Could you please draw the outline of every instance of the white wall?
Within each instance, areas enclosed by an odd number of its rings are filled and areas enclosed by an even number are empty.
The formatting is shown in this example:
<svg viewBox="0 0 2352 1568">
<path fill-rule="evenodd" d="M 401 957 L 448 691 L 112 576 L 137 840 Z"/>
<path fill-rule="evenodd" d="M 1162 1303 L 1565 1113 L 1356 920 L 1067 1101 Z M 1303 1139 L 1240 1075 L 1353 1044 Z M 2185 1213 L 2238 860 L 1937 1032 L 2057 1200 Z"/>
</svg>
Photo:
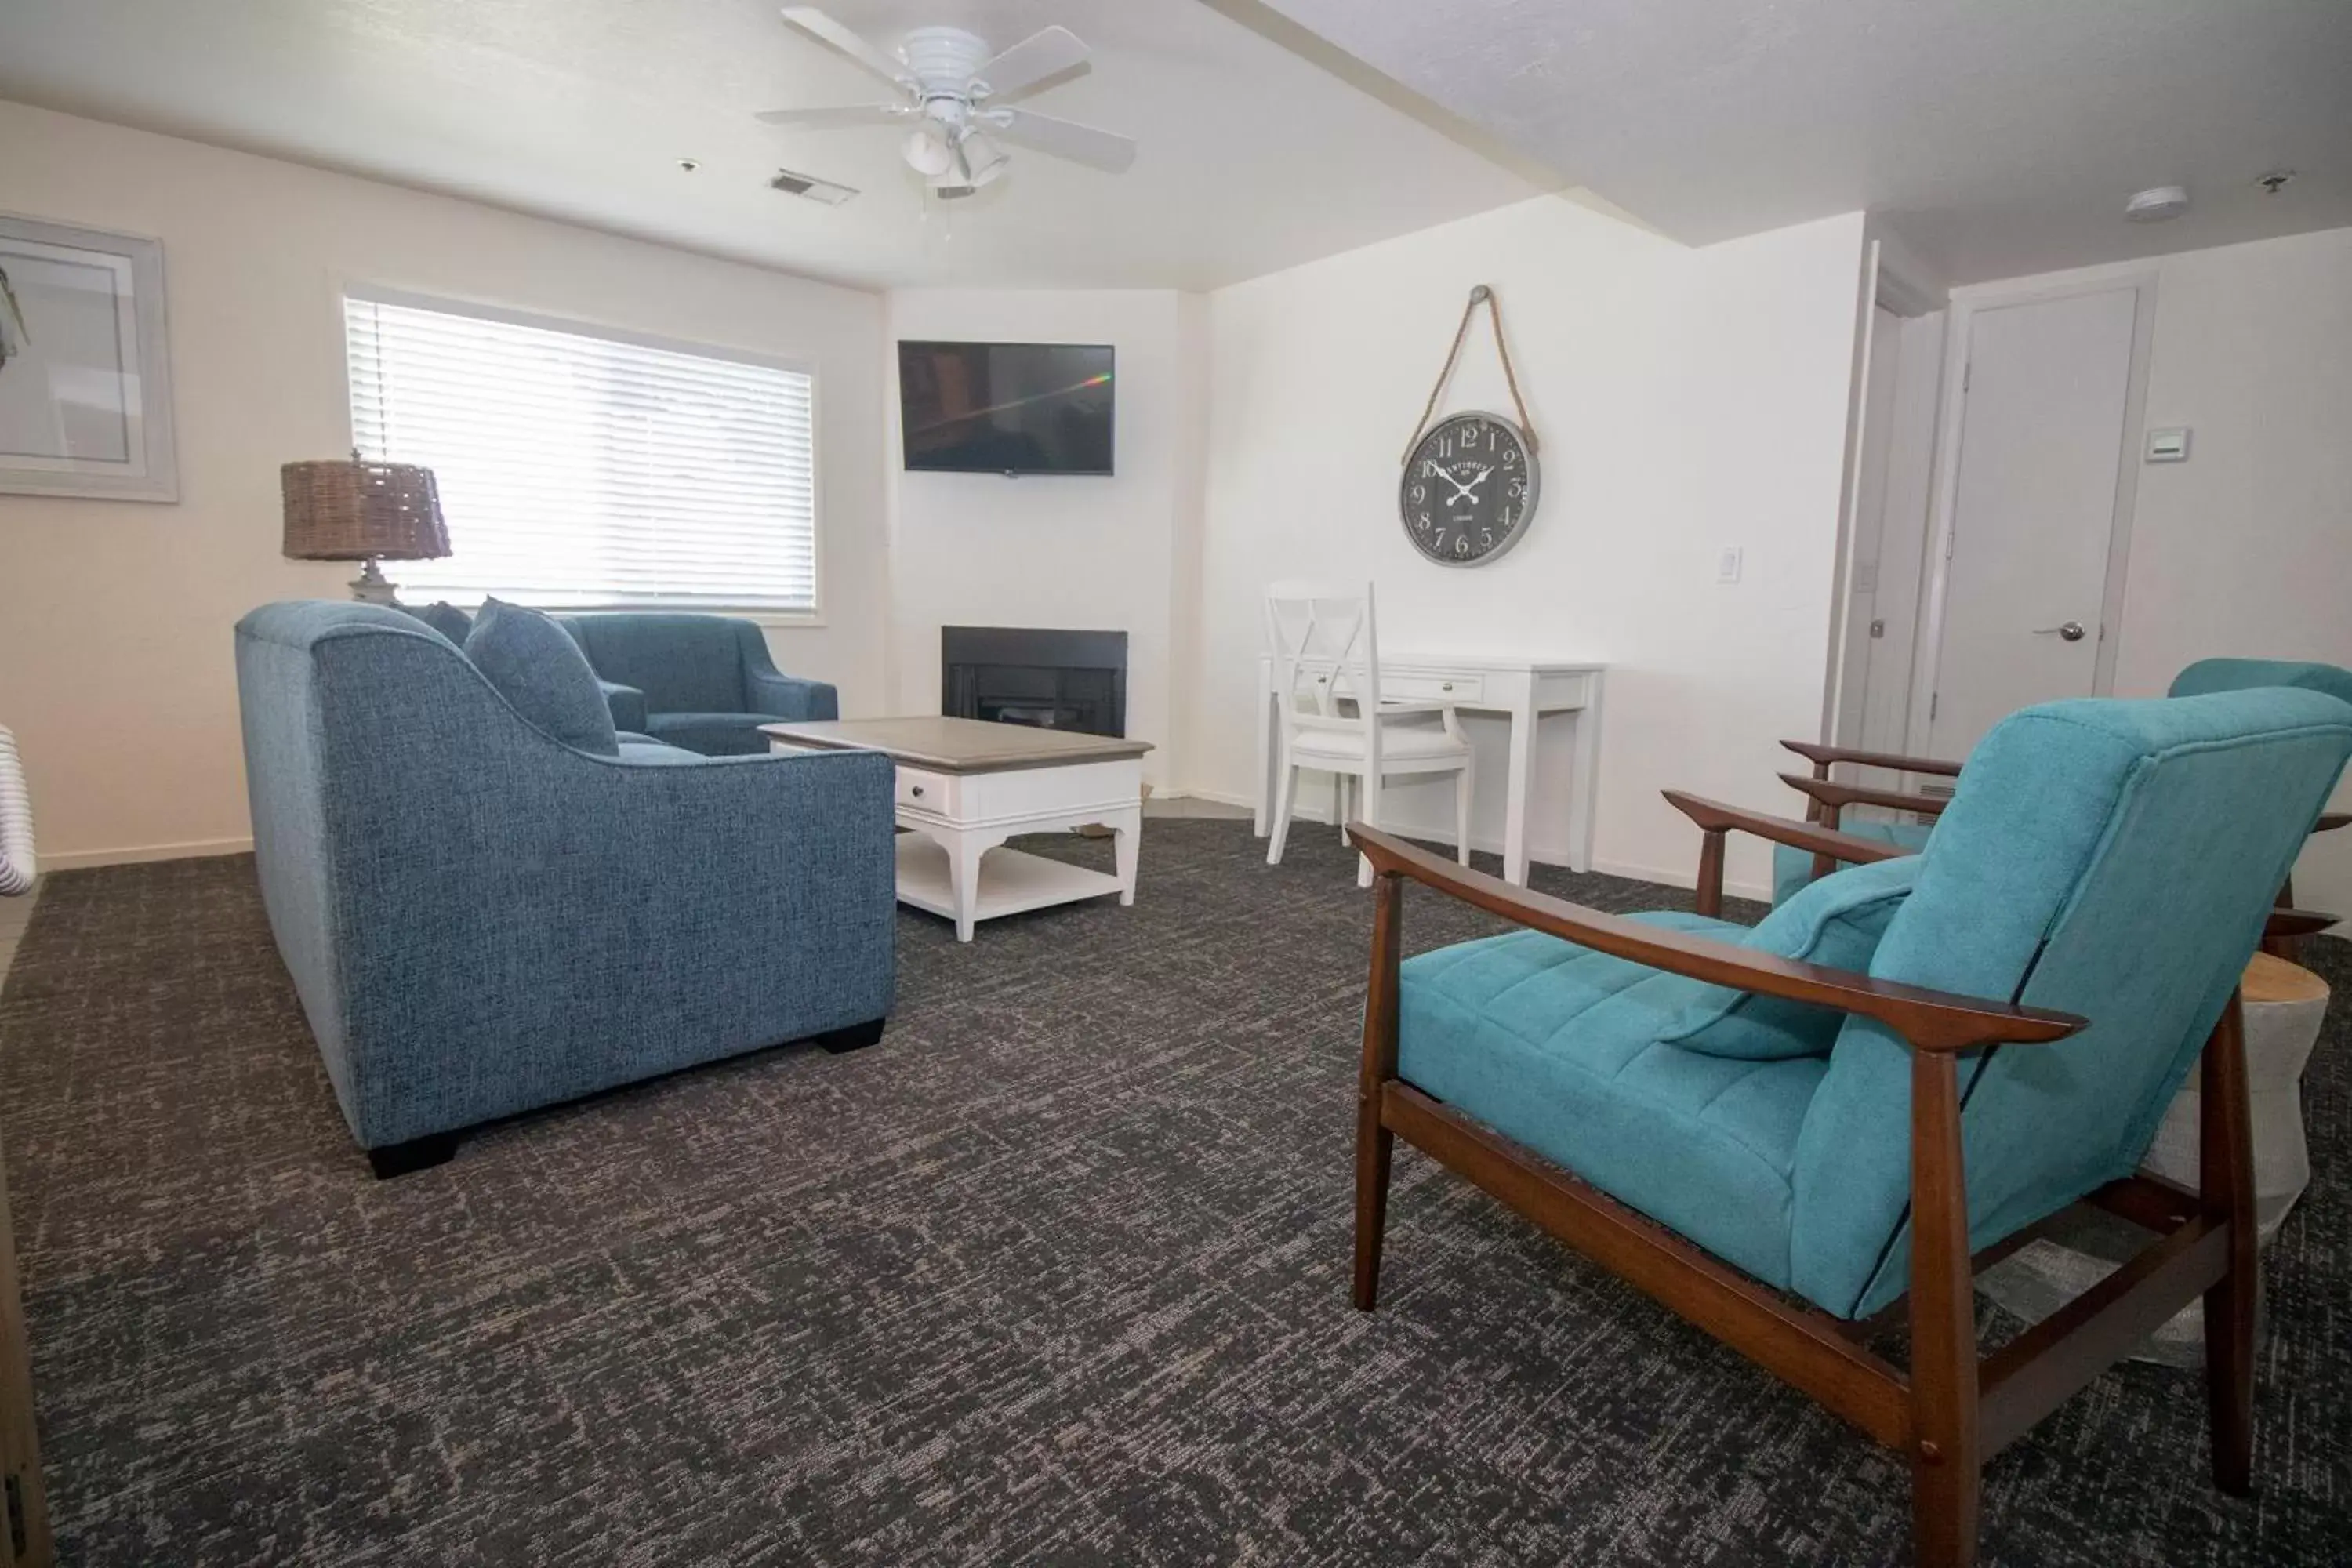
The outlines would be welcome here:
<svg viewBox="0 0 2352 1568">
<path fill-rule="evenodd" d="M 2213 655 L 2312 659 L 2352 667 L 2352 228 L 2177 255 L 2158 263 L 2157 310 L 2146 401 L 2147 427 L 2190 426 L 2194 435 L 2187 462 L 2140 466 L 2114 688 L 2118 696 L 2158 695 L 2183 665 Z M 2304 907 L 2352 914 L 2352 828 L 2314 838 L 2297 870 L 2297 900 Z M 2352 804 L 2352 784 L 2338 787 L 2338 807 Z"/>
<path fill-rule="evenodd" d="M 1003 290 L 915 289 L 888 296 L 888 447 L 893 570 L 889 686 L 895 712 L 937 713 L 940 697 L 940 630 L 947 624 L 1119 630 L 1129 633 L 1128 734 L 1154 743 L 1143 771 L 1157 788 L 1174 780 L 1172 650 L 1190 630 L 1198 497 L 1202 324 L 1199 299 L 1168 290 Z M 905 473 L 899 461 L 895 342 L 899 339 L 1109 343 L 1115 347 L 1116 471 L 1111 477 Z"/>
<path fill-rule="evenodd" d="M 1998 280 L 1955 291 L 1955 300 L 1995 298 L 2067 283 L 2154 274 L 2155 310 L 2148 348 L 2144 419 L 2126 437 L 2136 479 L 2112 689 L 2116 697 L 2160 696 L 2184 665 L 2215 656 L 2312 659 L 2352 667 L 2352 228 L 2176 254 L 2151 261 Z M 2352 914 L 2352 830 L 2314 837 L 2296 868 L 2296 898 L 2305 907 Z M 2185 463 L 2141 462 L 2147 428 L 2190 427 L 2191 453 Z M 2352 782 L 2336 790 L 2337 809 L 2352 805 Z"/>
<path fill-rule="evenodd" d="M 247 608 L 274 598 L 344 596 L 351 567 L 282 560 L 278 466 L 348 448 L 338 294 L 345 280 L 367 281 L 662 335 L 807 358 L 817 363 L 825 626 L 770 631 L 780 668 L 839 683 L 846 713 L 879 711 L 887 604 L 882 451 L 883 306 L 879 297 L 427 195 L 0 101 L 0 211 L 157 237 L 164 243 L 182 500 L 162 505 L 0 496 L 0 722 L 16 728 L 29 775 L 47 865 L 236 848 L 248 837 L 232 663 L 231 626 Z"/>
<path fill-rule="evenodd" d="M 1816 736 L 1822 724 L 1862 255 L 1859 214 L 1693 251 L 1560 199 L 1542 198 L 1220 290 L 1210 298 L 1209 471 L 1202 527 L 1201 645 L 1189 686 L 1183 784 L 1234 800 L 1254 790 L 1253 684 L 1263 585 L 1286 575 L 1374 580 L 1384 648 L 1525 652 L 1611 661 L 1595 853 L 1602 869 L 1687 883 L 1695 873 L 1698 836 L 1656 793 L 1670 785 L 1788 814 L 1795 797 L 1776 781 L 1783 736 Z M 1543 453 L 1542 504 L 1527 538 L 1495 565 L 1465 572 L 1423 563 L 1402 534 L 1393 500 L 1401 454 L 1472 284 L 1496 287 Z M 1565 853 L 1566 735 L 1545 744 L 1533 852 L 1555 860 Z M 1493 351 L 1480 331 L 1465 353 L 1445 407 L 1509 408 Z M 1475 839 L 1499 841 L 1502 771 L 1495 726 L 1484 725 Z M 1400 826 L 1448 823 L 1441 784 L 1390 795 Z M 1753 889 L 1767 880 L 1765 850 L 1735 840 L 1729 880 Z M 1746 551 L 1742 582 L 1718 586 L 1716 556 L 1727 544 Z"/>
</svg>

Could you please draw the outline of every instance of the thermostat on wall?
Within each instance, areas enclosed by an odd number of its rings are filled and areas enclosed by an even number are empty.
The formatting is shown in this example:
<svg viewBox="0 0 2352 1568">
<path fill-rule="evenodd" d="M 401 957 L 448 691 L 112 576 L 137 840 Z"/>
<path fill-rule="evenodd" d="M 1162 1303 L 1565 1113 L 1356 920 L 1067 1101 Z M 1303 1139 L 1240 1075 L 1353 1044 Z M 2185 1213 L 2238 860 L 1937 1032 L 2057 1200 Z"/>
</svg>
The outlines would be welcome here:
<svg viewBox="0 0 2352 1568">
<path fill-rule="evenodd" d="M 2150 463 L 2184 461 L 2189 457 L 2190 435 L 2189 427 L 2170 427 L 2150 430 L 2147 435 L 2146 460 Z"/>
</svg>

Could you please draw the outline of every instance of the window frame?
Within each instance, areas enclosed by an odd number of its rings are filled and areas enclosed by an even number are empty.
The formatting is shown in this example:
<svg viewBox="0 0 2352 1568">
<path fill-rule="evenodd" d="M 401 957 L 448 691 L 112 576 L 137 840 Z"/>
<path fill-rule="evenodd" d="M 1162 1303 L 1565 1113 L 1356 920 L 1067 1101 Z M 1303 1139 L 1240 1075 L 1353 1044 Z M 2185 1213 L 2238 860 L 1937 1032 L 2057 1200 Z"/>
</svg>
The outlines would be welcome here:
<svg viewBox="0 0 2352 1568">
<path fill-rule="evenodd" d="M 347 321 L 347 300 L 376 303 L 612 342 L 656 351 L 717 360 L 803 375 L 810 381 L 810 448 L 812 603 L 804 611 L 771 605 L 698 605 L 693 612 L 739 616 L 763 626 L 820 627 L 827 625 L 824 494 L 823 462 L 824 380 L 814 358 L 774 353 L 702 340 L 648 332 L 607 322 L 520 310 L 489 300 L 426 292 L 349 277 L 336 279 L 331 301 L 336 363 L 341 374 L 341 416 L 346 451 L 357 451 L 352 415 L 352 381 Z M 590 605 L 568 605 L 560 613 L 622 611 L 679 611 L 675 603 L 619 599 Z"/>
</svg>

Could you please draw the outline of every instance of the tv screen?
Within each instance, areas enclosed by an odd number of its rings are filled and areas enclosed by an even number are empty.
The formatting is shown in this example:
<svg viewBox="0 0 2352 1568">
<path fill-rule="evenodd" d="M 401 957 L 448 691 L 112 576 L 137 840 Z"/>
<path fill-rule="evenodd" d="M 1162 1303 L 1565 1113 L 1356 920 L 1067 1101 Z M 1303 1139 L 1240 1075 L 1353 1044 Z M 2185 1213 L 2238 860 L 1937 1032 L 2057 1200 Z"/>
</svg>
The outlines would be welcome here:
<svg viewBox="0 0 2352 1568">
<path fill-rule="evenodd" d="M 1110 475 L 1114 469 L 1114 349 L 1108 345 L 901 342 L 898 346 L 905 468 L 909 470 L 1024 474 Z"/>
</svg>

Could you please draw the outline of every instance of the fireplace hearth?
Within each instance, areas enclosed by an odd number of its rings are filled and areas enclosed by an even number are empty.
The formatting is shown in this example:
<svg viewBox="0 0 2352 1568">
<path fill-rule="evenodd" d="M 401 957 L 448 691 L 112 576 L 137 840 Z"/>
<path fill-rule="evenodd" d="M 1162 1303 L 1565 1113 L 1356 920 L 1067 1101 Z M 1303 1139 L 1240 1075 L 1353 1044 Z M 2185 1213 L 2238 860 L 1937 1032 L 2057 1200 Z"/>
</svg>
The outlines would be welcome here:
<svg viewBox="0 0 2352 1568">
<path fill-rule="evenodd" d="M 950 626 L 942 628 L 942 712 L 949 716 L 1116 737 L 1125 735 L 1127 637 L 1126 632 L 999 627 Z"/>
</svg>

